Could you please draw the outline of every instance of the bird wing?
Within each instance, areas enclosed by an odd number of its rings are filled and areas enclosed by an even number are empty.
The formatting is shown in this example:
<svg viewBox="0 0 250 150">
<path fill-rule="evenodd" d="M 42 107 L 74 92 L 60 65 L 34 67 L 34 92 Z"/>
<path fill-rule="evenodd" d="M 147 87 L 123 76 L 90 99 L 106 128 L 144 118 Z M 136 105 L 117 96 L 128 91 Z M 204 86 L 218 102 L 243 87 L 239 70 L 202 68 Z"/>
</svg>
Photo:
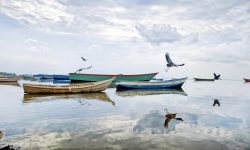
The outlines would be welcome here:
<svg viewBox="0 0 250 150">
<path fill-rule="evenodd" d="M 180 64 L 177 66 L 184 66 L 186 64 L 182 63 L 184 64 Z"/>
<path fill-rule="evenodd" d="M 168 128 L 168 123 L 170 122 L 171 118 L 172 117 L 167 116 L 164 123 L 164 127 L 167 128 Z"/>
<path fill-rule="evenodd" d="M 86 61 L 86 59 L 82 57 L 81 57 L 83 61 Z"/>
<path fill-rule="evenodd" d="M 93 67 L 91 66 L 88 67 L 84 69 L 89 69 Z"/>
<path fill-rule="evenodd" d="M 172 64 L 173 64 L 173 63 L 168 53 L 166 53 L 165 56 L 167 63 Z"/>
<path fill-rule="evenodd" d="M 180 121 L 185 121 L 181 118 L 173 118 Z"/>
<path fill-rule="evenodd" d="M 76 71 L 76 72 L 80 72 L 80 71 L 92 68 L 92 66 L 90 66 L 85 68 L 81 68 L 77 70 Z"/>
</svg>

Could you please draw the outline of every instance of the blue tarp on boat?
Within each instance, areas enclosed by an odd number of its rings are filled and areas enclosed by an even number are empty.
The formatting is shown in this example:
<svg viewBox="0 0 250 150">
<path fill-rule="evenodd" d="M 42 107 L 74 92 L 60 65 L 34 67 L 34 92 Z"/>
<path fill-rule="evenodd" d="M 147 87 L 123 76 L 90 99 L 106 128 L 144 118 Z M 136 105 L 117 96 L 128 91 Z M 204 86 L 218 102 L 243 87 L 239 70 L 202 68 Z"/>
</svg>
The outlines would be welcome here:
<svg viewBox="0 0 250 150">
<path fill-rule="evenodd" d="M 37 74 L 33 76 L 41 79 L 53 79 L 53 75 L 45 74 Z"/>
<path fill-rule="evenodd" d="M 68 75 L 53 75 L 54 80 L 70 80 Z"/>
</svg>

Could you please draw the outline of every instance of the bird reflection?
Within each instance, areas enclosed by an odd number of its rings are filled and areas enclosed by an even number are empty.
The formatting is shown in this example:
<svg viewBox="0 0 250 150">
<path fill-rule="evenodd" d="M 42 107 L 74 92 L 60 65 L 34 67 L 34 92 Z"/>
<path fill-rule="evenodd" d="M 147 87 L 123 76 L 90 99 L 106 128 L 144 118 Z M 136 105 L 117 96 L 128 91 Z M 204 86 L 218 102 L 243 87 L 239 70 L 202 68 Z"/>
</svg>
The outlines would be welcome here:
<svg viewBox="0 0 250 150">
<path fill-rule="evenodd" d="M 83 100 L 78 100 L 78 102 L 82 105 L 88 104 L 86 105 L 90 106 L 91 104 L 87 102 L 89 101 Z"/>
<path fill-rule="evenodd" d="M 214 101 L 213 106 L 219 105 L 217 106 L 220 107 L 220 103 L 218 99 L 214 99 Z"/>
<path fill-rule="evenodd" d="M 185 121 L 181 118 L 176 118 L 177 113 L 169 113 L 166 107 L 164 110 L 167 114 L 165 115 L 165 119 L 164 126 L 165 128 L 169 128 L 168 127 L 169 122 L 173 119 L 181 121 Z"/>
</svg>

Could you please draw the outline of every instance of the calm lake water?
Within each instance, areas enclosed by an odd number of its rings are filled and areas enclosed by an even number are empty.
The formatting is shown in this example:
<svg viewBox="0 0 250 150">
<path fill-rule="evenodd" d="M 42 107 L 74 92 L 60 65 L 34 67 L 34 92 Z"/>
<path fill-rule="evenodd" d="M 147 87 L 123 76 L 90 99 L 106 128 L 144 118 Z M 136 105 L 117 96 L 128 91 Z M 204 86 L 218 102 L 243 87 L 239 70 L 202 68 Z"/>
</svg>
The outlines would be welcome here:
<svg viewBox="0 0 250 150">
<path fill-rule="evenodd" d="M 213 82 L 196 82 L 192 80 L 188 80 L 183 86 L 182 90 L 138 91 L 117 91 L 113 88 L 108 89 L 104 92 L 100 93 L 86 94 L 60 95 L 24 95 L 22 87 L 14 85 L 0 85 L 0 129 L 2 133 L 0 135 L 0 147 L 8 144 L 23 149 L 110 149 L 118 150 L 125 149 L 144 149 L 184 150 L 225 150 L 229 149 L 234 150 L 250 150 L 250 84 L 239 81 L 222 80 Z M 177 113 L 176 119 L 166 120 L 166 107 L 169 113 Z"/>
</svg>

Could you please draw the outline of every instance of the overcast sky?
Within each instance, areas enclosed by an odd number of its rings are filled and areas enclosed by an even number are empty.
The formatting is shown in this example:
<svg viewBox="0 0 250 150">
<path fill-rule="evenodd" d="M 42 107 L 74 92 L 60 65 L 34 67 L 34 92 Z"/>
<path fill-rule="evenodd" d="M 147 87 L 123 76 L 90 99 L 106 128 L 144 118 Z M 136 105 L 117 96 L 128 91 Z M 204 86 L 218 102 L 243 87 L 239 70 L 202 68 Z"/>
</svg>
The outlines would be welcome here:
<svg viewBox="0 0 250 150">
<path fill-rule="evenodd" d="M 96 0 L 5 0 L 0 0 L 0 71 L 23 73 L 65 73 L 73 72 L 78 68 L 93 65 L 92 69 L 87 72 L 94 73 L 139 73 L 160 72 L 158 77 L 212 77 L 212 72 L 221 73 L 224 78 L 240 79 L 243 77 L 250 77 L 250 0 L 205 0 L 201 1 L 181 0 Z M 164 55 L 168 51 L 173 61 L 177 63 L 185 63 L 186 65 L 182 67 L 172 69 L 167 73 L 164 72 L 166 63 Z M 87 63 L 81 60 L 81 56 L 88 58 Z"/>
</svg>

